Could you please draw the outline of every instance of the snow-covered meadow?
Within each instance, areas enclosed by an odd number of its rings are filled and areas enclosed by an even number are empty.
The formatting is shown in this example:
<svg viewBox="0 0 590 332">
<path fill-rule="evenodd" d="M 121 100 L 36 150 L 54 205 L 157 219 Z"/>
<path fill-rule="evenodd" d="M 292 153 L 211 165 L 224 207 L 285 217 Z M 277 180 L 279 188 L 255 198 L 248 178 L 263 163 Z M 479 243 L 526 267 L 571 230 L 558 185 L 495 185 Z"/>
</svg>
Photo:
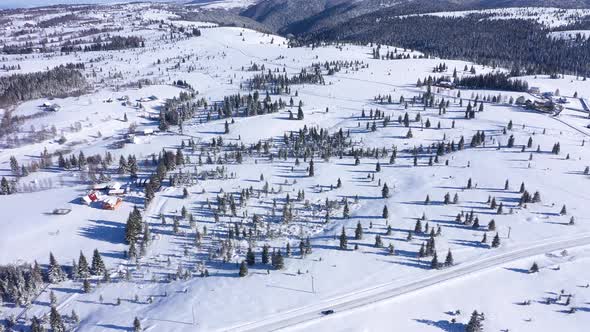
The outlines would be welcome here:
<svg viewBox="0 0 590 332">
<path fill-rule="evenodd" d="M 87 63 L 84 73 L 95 88 L 82 96 L 27 101 L 12 110 L 14 115 L 33 116 L 23 122 L 10 147 L 0 150 L 0 175 L 14 180 L 9 159 L 14 156 L 21 165 L 37 161 L 43 151 L 79 156 L 112 153 L 114 161 L 104 173 L 129 188 L 119 209 L 113 211 L 80 204 L 91 185 L 84 171 L 51 166 L 18 179 L 19 193 L 0 197 L 3 215 L 0 225 L 0 264 L 47 263 L 50 251 L 65 268 L 83 252 L 89 258 L 95 248 L 101 253 L 113 280 L 107 283 L 95 276 L 90 292 L 83 291 L 82 279 L 49 285 L 26 306 L 0 306 L 0 318 L 14 316 L 19 327 L 28 326 L 33 315 L 40 317 L 50 311 L 50 290 L 57 296 L 56 309 L 66 317 L 75 309 L 80 318 L 76 331 L 128 330 L 137 316 L 145 329 L 159 331 L 273 330 L 356 331 L 462 331 L 473 309 L 485 312 L 485 330 L 538 331 L 582 331 L 589 322 L 588 247 L 590 240 L 588 175 L 583 173 L 590 164 L 588 114 L 581 101 L 590 96 L 590 84 L 581 78 L 522 77 L 543 92 L 558 92 L 568 103 L 559 115 L 544 114 L 509 103 L 510 98 L 540 99 L 527 93 L 478 90 L 433 89 L 434 108 L 414 99 L 428 91 L 415 85 L 418 79 L 439 75 L 432 69 L 444 62 L 448 68 L 444 75 L 471 75 L 466 66 L 484 74 L 494 69 L 456 60 L 419 58 L 420 52 L 398 49 L 415 56 L 404 60 L 374 60 L 371 46 L 346 45 L 290 48 L 285 38 L 240 28 L 198 24 L 202 36 L 167 38 L 175 22 L 175 14 L 137 4 L 143 24 L 135 26 L 126 20 L 126 6 L 108 10 L 105 21 L 123 28 L 116 34 L 144 36 L 144 48 L 108 51 L 3 56 L 6 63 L 21 65 L 9 74 L 33 72 L 67 63 Z M 275 71 L 291 76 L 328 61 L 342 67 L 333 73 L 323 72 L 324 84 L 292 84 L 290 94 L 269 94 L 271 101 L 295 102 L 271 114 L 204 121 L 197 117 L 158 132 L 158 118 L 167 101 L 188 90 L 173 83 L 183 79 L 210 105 L 232 94 L 248 95 L 247 80 L 262 72 Z M 189 161 L 169 174 L 205 172 L 215 174 L 180 186 L 163 186 L 144 210 L 144 189 L 118 170 L 119 156 L 136 155 L 140 180 L 150 177 L 152 155 L 181 149 Z M 331 136 L 341 130 L 353 149 L 385 150 L 384 154 L 355 158 L 348 154 L 314 158 L 314 176 L 309 176 L 309 158 L 281 157 L 285 137 L 304 128 L 326 129 Z M 136 205 L 152 232 L 151 242 L 137 260 L 125 258 L 125 222 Z M 419 248 L 437 229 L 436 250 L 441 263 L 451 249 L 455 266 L 431 270 L 431 257 L 418 258 Z M 264 243 L 286 255 L 283 269 L 277 270 L 259 261 Z M 260 142 L 268 143 L 270 153 L 245 151 L 242 162 L 224 160 L 234 144 L 251 147 Z M 234 195 L 239 202 L 236 213 L 212 213 L 224 193 Z M 466 148 L 436 156 L 429 146 L 443 142 L 458 145 L 463 136 Z M 257 256 L 246 277 L 238 278 L 238 268 L 250 246 Z M 519 205 L 521 183 L 531 194 L 538 190 L 542 202 Z M 485 109 L 470 120 L 464 118 L 465 108 L 477 99 Z M 571 304 L 539 302 L 558 297 L 561 289 L 574 296 Z M 129 141 L 130 127 L 157 131 L 152 135 L 140 135 Z M 479 227 L 457 221 L 457 214 L 477 216 Z M 289 120 L 301 100 L 304 120 Z M 309 237 L 312 250 L 301 256 L 299 244 Z M 470 148 L 473 135 L 485 131 L 485 141 Z M 59 103 L 59 112 L 48 112 L 39 105 Z M 45 139 L 27 141 L 40 130 L 50 133 Z M 221 136 L 225 145 L 214 150 L 209 143 Z M 541 266 L 538 274 L 527 273 L 533 260 Z M 347 250 L 340 250 L 342 229 L 347 234 Z M 284 205 L 292 207 L 290 222 L 284 222 Z M 180 215 L 183 207 L 195 218 L 193 224 Z M 72 209 L 68 215 L 52 215 L 55 208 Z M 371 300 L 390 292 L 391 297 L 370 305 Z M 392 103 L 374 100 L 378 96 L 392 95 Z M 358 223 L 364 229 L 362 238 L 354 239 Z M 417 282 L 437 284 L 414 291 Z M 496 233 L 501 243 L 496 249 L 490 246 Z M 560 143 L 560 154 L 550 153 L 555 143 Z M 499 97 L 497 102 L 480 102 L 485 97 Z M 408 113 L 408 127 L 397 120 Z M 492 198 L 504 209 L 490 208 Z M 438 106 L 442 100 L 449 103 L 441 113 Z M 196 148 L 181 148 L 191 141 L 196 142 Z M 334 308 L 331 318 L 319 313 Z M 385 117 L 369 117 L 378 109 Z M 446 193 L 457 202 L 444 203 Z M 415 232 L 418 218 L 423 232 Z M 460 308 L 460 316 L 447 313 Z M 383 184 L 390 190 L 383 198 Z M 383 245 L 374 245 L 379 235 Z M 530 306 L 519 303 L 531 299 Z"/>
</svg>

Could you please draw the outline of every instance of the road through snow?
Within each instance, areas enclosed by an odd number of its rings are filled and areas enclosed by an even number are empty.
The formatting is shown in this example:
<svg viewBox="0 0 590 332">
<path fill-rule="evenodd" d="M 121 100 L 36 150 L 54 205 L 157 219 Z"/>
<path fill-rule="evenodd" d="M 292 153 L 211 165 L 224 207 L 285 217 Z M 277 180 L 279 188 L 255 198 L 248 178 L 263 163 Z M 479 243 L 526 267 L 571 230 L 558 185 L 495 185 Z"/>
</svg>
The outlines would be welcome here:
<svg viewBox="0 0 590 332">
<path fill-rule="evenodd" d="M 344 312 L 367 306 L 383 301 L 410 294 L 434 285 L 453 280 L 519 260 L 558 250 L 590 245 L 590 234 L 586 234 L 577 237 L 531 243 L 526 246 L 481 259 L 459 264 L 451 268 L 443 270 L 436 274 L 424 277 L 404 285 L 400 285 L 396 282 L 387 283 L 334 298 L 326 299 L 311 305 L 282 312 L 258 321 L 246 322 L 240 325 L 225 328 L 224 331 L 248 332 L 253 331 L 277 331 L 309 323 L 322 318 L 321 310 L 334 310 L 334 316 Z"/>
</svg>

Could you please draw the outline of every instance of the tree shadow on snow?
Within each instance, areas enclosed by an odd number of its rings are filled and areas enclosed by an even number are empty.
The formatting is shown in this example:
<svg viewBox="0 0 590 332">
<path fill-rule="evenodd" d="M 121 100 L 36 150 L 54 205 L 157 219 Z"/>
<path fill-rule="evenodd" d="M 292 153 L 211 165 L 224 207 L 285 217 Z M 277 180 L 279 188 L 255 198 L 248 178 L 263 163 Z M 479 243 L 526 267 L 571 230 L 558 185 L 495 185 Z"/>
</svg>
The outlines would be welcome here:
<svg viewBox="0 0 590 332">
<path fill-rule="evenodd" d="M 78 234 L 88 238 L 107 242 L 115 244 L 121 243 L 124 238 L 124 224 L 110 221 L 102 220 L 90 220 L 91 224 L 87 226 L 80 228 Z"/>
<path fill-rule="evenodd" d="M 112 324 L 96 324 L 96 326 L 103 328 L 101 329 L 110 330 L 131 331 L 134 329 L 132 327 L 116 325 Z"/>
<path fill-rule="evenodd" d="M 461 323 L 453 323 L 449 321 L 445 320 L 433 321 L 434 320 L 420 319 L 415 319 L 417 322 L 431 326 L 436 327 L 444 331 L 451 332 L 461 332 L 465 331 L 465 325 Z"/>
<path fill-rule="evenodd" d="M 525 274 L 529 274 L 529 270 L 528 269 L 518 268 L 514 268 L 506 267 L 503 269 L 508 270 L 514 272 L 522 273 Z"/>
</svg>

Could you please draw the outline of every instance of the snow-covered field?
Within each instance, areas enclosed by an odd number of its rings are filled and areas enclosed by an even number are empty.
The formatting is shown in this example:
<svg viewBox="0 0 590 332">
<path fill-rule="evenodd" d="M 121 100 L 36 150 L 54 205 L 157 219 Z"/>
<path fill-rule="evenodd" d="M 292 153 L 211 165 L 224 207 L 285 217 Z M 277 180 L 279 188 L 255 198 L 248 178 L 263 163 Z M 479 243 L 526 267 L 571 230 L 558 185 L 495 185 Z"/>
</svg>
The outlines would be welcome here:
<svg viewBox="0 0 590 332">
<path fill-rule="evenodd" d="M 522 77 L 543 92 L 558 92 L 568 103 L 559 115 L 542 114 L 508 102 L 512 97 L 539 98 L 526 93 L 483 90 L 466 90 L 432 89 L 433 106 L 426 107 L 419 99 L 428 89 L 415 86 L 418 79 L 440 75 L 471 75 L 463 68 L 472 66 L 480 74 L 494 69 L 457 60 L 413 58 L 401 60 L 374 60 L 371 47 L 352 45 L 290 48 L 284 38 L 235 27 L 201 27 L 201 36 L 188 37 L 173 31 L 177 16 L 162 9 L 136 4 L 142 24 L 132 24 L 126 16 L 126 5 L 107 11 L 105 21 L 123 28 L 117 35 L 141 35 L 146 47 L 114 51 L 13 55 L 5 55 L 5 63 L 21 65 L 9 74 L 35 72 L 66 63 L 85 63 L 84 75 L 95 87 L 82 96 L 27 101 L 11 110 L 13 115 L 28 116 L 0 151 L 0 175 L 15 181 L 10 162 L 12 156 L 23 166 L 39 160 L 42 152 L 89 156 L 111 152 L 114 161 L 98 172 L 129 189 L 117 210 L 103 210 L 100 204 L 80 204 L 92 185 L 88 169 L 61 169 L 53 157 L 53 165 L 18 179 L 18 193 L 0 197 L 0 264 L 47 263 L 50 251 L 68 269 L 82 252 L 89 258 L 97 248 L 110 271 L 111 282 L 91 277 L 91 290 L 84 292 L 81 279 L 48 285 L 24 307 L 7 303 L 0 307 L 0 318 L 15 317 L 19 330 L 50 311 L 50 291 L 57 297 L 55 308 L 66 318 L 74 309 L 81 319 L 78 324 L 67 322 L 75 331 L 129 331 L 136 316 L 144 329 L 155 331 L 288 330 L 303 331 L 462 331 L 473 309 L 484 312 L 486 331 L 584 331 L 590 322 L 588 256 L 590 248 L 589 176 L 583 172 L 590 164 L 588 114 L 580 99 L 590 97 L 590 84 L 581 78 Z M 197 99 L 211 105 L 233 94 L 248 95 L 247 82 L 256 74 L 272 72 L 290 76 L 313 71 L 312 63 L 326 64 L 335 71 L 321 70 L 325 84 L 291 84 L 289 93 L 269 94 L 271 102 L 281 100 L 287 106 L 268 114 L 217 119 L 217 112 L 199 105 L 194 116 L 164 132 L 157 129 L 166 101 L 190 90 L 173 83 L 182 80 L 191 86 Z M 143 181 L 156 171 L 152 162 L 163 150 L 183 153 L 188 160 L 167 174 L 202 174 L 181 186 L 170 186 L 167 179 L 146 208 L 144 188 L 119 169 L 119 158 L 135 155 L 138 165 L 137 177 Z M 296 158 L 284 138 L 304 129 L 322 128 L 332 136 L 341 130 L 346 151 L 307 151 Z M 125 223 L 136 205 L 153 236 L 138 259 L 126 259 Z M 431 257 L 417 257 L 421 245 L 428 240 L 432 228 L 440 263 L 451 250 L 455 265 L 431 270 Z M 264 244 L 286 256 L 283 270 L 260 262 Z M 246 277 L 238 277 L 238 268 L 250 246 L 257 256 Z M 521 183 L 531 195 L 538 190 L 542 201 L 519 206 Z M 228 193 L 236 203 L 236 213 L 219 211 L 218 199 Z M 467 105 L 486 98 L 482 110 L 469 120 L 463 118 Z M 457 148 L 463 136 L 465 149 L 436 154 L 436 145 L 443 142 Z M 477 216 L 479 227 L 457 221 L 457 214 Z M 299 244 L 309 237 L 312 251 L 301 256 Z M 483 144 L 470 146 L 474 134 L 484 131 Z M 48 112 L 39 105 L 59 103 L 59 112 Z M 300 101 L 304 119 L 290 120 Z M 342 229 L 347 234 L 347 250 L 339 249 Z M 232 155 L 243 144 L 243 160 L 239 163 Z M 55 208 L 72 209 L 67 215 L 52 215 Z M 377 95 L 391 95 L 392 103 L 375 100 Z M 309 160 L 313 153 L 315 175 L 309 176 Z M 540 273 L 527 273 L 534 261 L 540 266 Z M 441 62 L 449 68 L 443 73 L 432 73 Z M 362 238 L 354 239 L 358 223 L 364 229 Z M 290 222 L 285 222 L 284 207 L 291 208 Z M 381 195 L 384 183 L 390 188 L 388 198 Z M 492 240 L 497 233 L 501 245 L 492 248 Z M 195 218 L 180 217 L 183 207 Z M 381 52 L 403 49 L 383 45 Z M 361 155 L 356 166 L 351 148 Z M 558 155 L 551 152 L 555 143 L 561 144 Z M 408 114 L 408 127 L 397 120 Z M 378 108 L 385 116 L 369 118 Z M 492 198 L 504 209 L 490 208 Z M 444 203 L 446 193 L 457 202 Z M 210 145 L 221 136 L 224 145 Z M 414 232 L 418 218 L 423 232 Z M 155 134 L 140 134 L 145 129 L 155 129 Z M 319 312 L 332 309 L 335 313 L 325 316 Z M 375 247 L 377 234 L 384 244 Z M 136 84 L 141 78 L 152 84 Z M 202 121 L 207 112 L 213 120 Z M 487 225 L 494 219 L 495 231 Z M 135 138 L 126 135 L 137 129 Z"/>
</svg>

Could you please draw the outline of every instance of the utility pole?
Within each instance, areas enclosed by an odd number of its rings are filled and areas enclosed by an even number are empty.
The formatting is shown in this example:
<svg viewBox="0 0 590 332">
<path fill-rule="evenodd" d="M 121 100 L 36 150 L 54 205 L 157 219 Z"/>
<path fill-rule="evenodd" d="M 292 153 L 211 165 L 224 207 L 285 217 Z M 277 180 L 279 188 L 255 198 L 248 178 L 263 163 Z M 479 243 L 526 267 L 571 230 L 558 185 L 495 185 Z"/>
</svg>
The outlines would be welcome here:
<svg viewBox="0 0 590 332">
<path fill-rule="evenodd" d="M 510 238 L 511 228 L 509 225 L 508 240 Z"/>
<path fill-rule="evenodd" d="M 316 294 L 315 293 L 314 280 L 313 274 L 311 274 L 311 279 L 312 293 Z"/>
</svg>

